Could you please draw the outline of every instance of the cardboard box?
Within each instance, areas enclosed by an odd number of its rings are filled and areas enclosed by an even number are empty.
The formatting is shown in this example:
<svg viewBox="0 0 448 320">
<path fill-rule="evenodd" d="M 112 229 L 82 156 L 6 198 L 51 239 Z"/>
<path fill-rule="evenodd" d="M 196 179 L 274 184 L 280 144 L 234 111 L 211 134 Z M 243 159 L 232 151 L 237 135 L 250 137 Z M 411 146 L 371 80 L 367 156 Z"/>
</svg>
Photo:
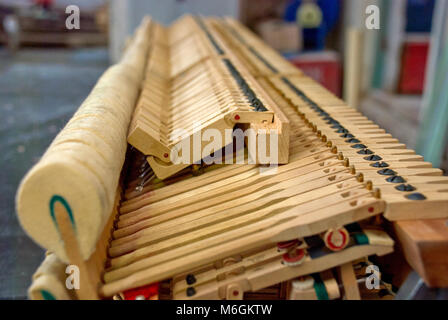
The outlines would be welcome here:
<svg viewBox="0 0 448 320">
<path fill-rule="evenodd" d="M 331 51 L 323 51 L 319 52 L 312 52 L 295 55 L 287 57 L 289 61 L 303 71 L 307 75 L 321 84 L 327 89 L 339 97 L 341 97 L 342 81 L 342 67 L 340 57 L 338 53 Z"/>
<path fill-rule="evenodd" d="M 256 27 L 256 31 L 265 42 L 273 48 L 281 52 L 299 52 L 302 48 L 302 33 L 300 28 L 298 24 L 294 23 L 288 23 L 281 20 L 269 20 L 258 24 Z"/>
</svg>

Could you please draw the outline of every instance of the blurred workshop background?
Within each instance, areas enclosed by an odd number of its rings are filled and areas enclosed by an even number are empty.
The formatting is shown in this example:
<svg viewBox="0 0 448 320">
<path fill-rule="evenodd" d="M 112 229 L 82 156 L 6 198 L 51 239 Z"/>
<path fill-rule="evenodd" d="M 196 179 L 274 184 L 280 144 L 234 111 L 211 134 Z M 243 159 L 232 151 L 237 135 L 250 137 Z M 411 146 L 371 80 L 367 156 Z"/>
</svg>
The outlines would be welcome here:
<svg viewBox="0 0 448 320">
<path fill-rule="evenodd" d="M 150 15 L 161 23 L 168 24 L 186 13 L 208 15 L 231 16 L 237 18 L 311 77 L 358 109 L 404 143 L 423 155 L 437 167 L 448 170 L 448 1 L 442 0 L 182 0 L 0 0 L 0 150 L 0 273 L 0 299 L 25 298 L 32 273 L 41 262 L 43 253 L 22 231 L 15 216 L 14 199 L 16 190 L 21 178 L 43 153 L 57 133 L 76 110 L 107 66 L 119 58 L 127 39 L 145 15 Z M 68 5 L 77 5 L 80 10 L 80 30 L 67 30 L 66 25 Z M 377 13 L 376 21 L 367 20 Z"/>
</svg>

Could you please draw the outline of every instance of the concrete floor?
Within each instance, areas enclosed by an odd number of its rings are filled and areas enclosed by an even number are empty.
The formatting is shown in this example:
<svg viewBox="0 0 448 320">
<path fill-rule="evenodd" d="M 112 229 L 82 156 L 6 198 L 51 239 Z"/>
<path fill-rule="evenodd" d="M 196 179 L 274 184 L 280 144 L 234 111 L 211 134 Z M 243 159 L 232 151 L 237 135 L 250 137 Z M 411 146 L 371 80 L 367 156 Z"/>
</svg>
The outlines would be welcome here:
<svg viewBox="0 0 448 320">
<path fill-rule="evenodd" d="M 0 216 L 0 299 L 24 299 L 33 274 L 43 258 L 44 251 L 29 239 L 22 230 L 16 217 L 14 200 L 16 191 L 21 179 L 42 154 L 59 131 L 71 117 L 108 65 L 108 57 L 106 48 L 72 50 L 55 48 L 47 49 L 23 49 L 13 56 L 0 46 Z"/>
</svg>

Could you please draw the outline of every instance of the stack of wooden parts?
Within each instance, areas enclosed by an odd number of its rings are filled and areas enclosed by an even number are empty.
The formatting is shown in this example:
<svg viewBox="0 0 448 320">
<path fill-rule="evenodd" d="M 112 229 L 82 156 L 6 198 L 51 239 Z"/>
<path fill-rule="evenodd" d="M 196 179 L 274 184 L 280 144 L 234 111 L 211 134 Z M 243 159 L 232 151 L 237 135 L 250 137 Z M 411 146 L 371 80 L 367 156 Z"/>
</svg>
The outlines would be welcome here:
<svg viewBox="0 0 448 320">
<path fill-rule="evenodd" d="M 393 253 L 394 241 L 385 231 L 390 221 L 396 221 L 448 217 L 448 178 L 370 121 L 297 70 L 236 21 L 229 19 L 199 19 L 186 16 L 167 29 L 151 22 L 146 72 L 127 138 L 135 148 L 129 148 L 115 203 L 92 255 L 86 258 L 69 257 L 70 263 L 82 266 L 87 272 L 81 273 L 82 281 L 92 284 L 75 291 L 79 298 L 151 299 L 155 297 L 181 299 L 238 299 L 263 296 L 294 299 L 340 299 L 381 298 L 379 292 L 387 289 L 360 290 L 358 283 L 365 272 L 367 257 Z M 260 173 L 261 164 L 203 164 L 166 170 L 167 179 L 160 179 L 157 166 L 174 166 L 163 159 L 177 140 L 170 140 L 171 130 L 199 115 L 216 126 L 215 114 L 224 114 L 226 110 L 244 115 L 251 127 L 259 125 L 259 114 L 270 114 L 276 124 L 285 124 L 281 117 L 289 120 L 287 151 L 289 162 L 272 169 L 269 175 Z M 226 61 L 230 61 L 268 111 L 257 112 L 242 95 Z M 68 298 L 68 293 L 60 293 L 60 286 L 35 281 L 29 293 L 34 297 Z M 80 235 L 70 233 L 70 221 L 61 220 L 61 238 L 68 252 L 76 252 Z M 185 99 L 196 102 L 184 114 L 180 104 Z M 226 106 L 218 104 L 221 100 L 207 93 L 220 91 Z M 191 57 L 173 51 L 174 46 L 191 53 Z M 75 221 L 79 212 L 72 211 Z M 250 122 L 254 116 L 258 124 Z"/>
<path fill-rule="evenodd" d="M 205 172 L 201 175 L 160 188 L 157 184 L 140 194 L 129 188 L 121 205 L 120 212 L 109 251 L 111 257 L 109 266 L 104 275 L 105 284 L 101 289 L 103 295 L 108 296 L 140 286 L 174 277 L 173 298 L 237 298 L 247 291 L 255 291 L 295 277 L 326 270 L 368 255 L 382 255 L 392 251 L 393 240 L 380 231 L 380 226 L 362 222 L 386 210 L 377 190 L 351 167 L 348 161 L 310 128 L 287 101 L 272 89 L 268 92 L 276 101 L 291 121 L 291 132 L 297 138 L 290 146 L 290 163 L 279 167 L 277 174 L 270 176 L 261 176 L 256 165 L 226 166 Z M 296 263 L 302 263 L 299 268 L 283 262 L 297 252 L 300 259 Z M 239 296 L 227 296 L 234 291 L 239 291 Z M 188 285 L 187 279 L 197 279 Z M 368 239 L 364 242 L 359 238 Z"/>
<path fill-rule="evenodd" d="M 287 163 L 288 121 L 245 69 L 218 38 L 213 33 L 202 19 L 186 16 L 169 28 L 165 28 L 155 23 L 152 24 L 147 68 L 140 98 L 135 111 L 128 138 L 129 143 L 147 156 L 152 169 L 158 178 L 165 179 L 193 164 L 200 164 L 202 159 L 232 143 L 232 130 L 238 124 L 249 124 L 258 125 L 256 129 L 277 130 L 281 140 L 285 142 L 278 160 L 274 164 Z M 204 149 L 210 142 L 202 139 L 200 135 L 209 129 L 218 131 L 223 141 L 215 148 Z M 199 135 L 200 148 L 194 149 L 194 138 Z M 255 163 L 259 163 L 259 157 L 251 155 Z M 186 150 L 179 150 L 181 145 L 189 150 L 187 157 Z"/>
</svg>

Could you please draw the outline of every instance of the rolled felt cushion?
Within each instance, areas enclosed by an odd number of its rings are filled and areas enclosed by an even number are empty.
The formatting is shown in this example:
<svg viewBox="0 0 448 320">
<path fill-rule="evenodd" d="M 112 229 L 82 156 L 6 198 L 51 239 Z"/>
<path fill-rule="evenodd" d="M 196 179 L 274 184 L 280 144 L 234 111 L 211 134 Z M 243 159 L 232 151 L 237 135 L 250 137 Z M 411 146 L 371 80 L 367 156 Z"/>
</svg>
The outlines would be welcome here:
<svg viewBox="0 0 448 320">
<path fill-rule="evenodd" d="M 127 133 L 143 79 L 150 35 L 150 21 L 146 18 L 137 30 L 122 59 L 118 64 L 111 67 L 102 75 L 93 89 L 69 122 L 53 141 L 40 160 L 29 172 L 21 182 L 16 198 L 17 213 L 22 227 L 39 245 L 55 253 L 61 261 L 69 263 L 55 215 L 55 203 L 60 202 L 65 209 L 65 213 L 69 216 L 83 259 L 87 260 L 96 248 L 96 244 L 112 211 L 121 171 L 125 158 L 127 146 Z"/>
<path fill-rule="evenodd" d="M 31 286 L 28 290 L 28 295 L 29 299 L 34 300 L 75 300 L 75 297 L 70 296 L 70 292 L 65 288 L 65 282 L 60 282 L 55 276 L 51 274 L 47 274 L 42 276 L 35 280 L 33 282 Z"/>
<path fill-rule="evenodd" d="M 31 300 L 70 300 L 75 299 L 74 290 L 69 291 L 66 286 L 66 280 L 67 276 L 66 272 L 66 265 L 59 260 L 54 253 L 48 253 L 43 261 L 32 277 L 33 282 L 28 290 L 28 295 Z"/>
</svg>

